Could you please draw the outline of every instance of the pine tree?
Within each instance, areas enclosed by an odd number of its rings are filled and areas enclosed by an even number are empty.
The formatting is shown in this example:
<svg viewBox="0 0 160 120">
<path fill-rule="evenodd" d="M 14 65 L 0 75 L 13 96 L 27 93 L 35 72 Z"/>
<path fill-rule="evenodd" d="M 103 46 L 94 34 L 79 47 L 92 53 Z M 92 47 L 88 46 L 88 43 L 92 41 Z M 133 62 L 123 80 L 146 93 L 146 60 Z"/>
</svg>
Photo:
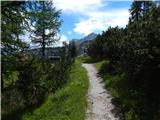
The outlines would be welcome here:
<svg viewBox="0 0 160 120">
<path fill-rule="evenodd" d="M 74 41 L 72 41 L 70 42 L 68 48 L 69 46 L 68 50 L 69 48 L 69 54 L 71 58 L 75 58 L 77 55 L 77 49 L 76 42 Z"/>
<path fill-rule="evenodd" d="M 130 19 L 130 21 L 134 22 L 132 21 L 137 21 L 141 19 L 151 8 L 152 5 L 154 4 L 153 1 L 136 1 L 136 0 L 132 3 L 130 11 L 131 16 Z"/>
<path fill-rule="evenodd" d="M 22 35 L 24 31 L 25 28 L 23 24 L 24 20 L 24 8 L 23 10 L 25 2 L 19 1 L 2 1 L 1 4 L 1 56 L 2 64 L 1 69 L 2 73 L 2 81 L 1 88 L 3 92 L 4 86 L 4 77 L 3 75 L 6 75 L 8 71 L 8 73 L 12 73 L 12 72 L 15 68 L 17 56 L 18 56 L 17 52 L 19 52 L 23 50 L 26 46 L 26 44 L 20 39 L 20 35 Z"/>
<path fill-rule="evenodd" d="M 131 15 L 130 20 L 133 21 L 138 21 L 140 18 L 142 14 L 142 3 L 144 2 L 140 1 L 134 1 L 131 6 L 130 13 Z"/>
<path fill-rule="evenodd" d="M 57 40 L 57 34 L 59 30 L 59 26 L 61 25 L 60 15 L 60 11 L 56 11 L 55 7 L 53 7 L 53 5 L 52 1 L 38 1 L 40 2 L 36 2 L 36 6 L 33 15 L 31 19 L 32 27 L 33 27 L 32 32 L 31 38 L 33 43 L 36 44 L 40 45 L 42 49 L 42 58 L 46 57 L 45 56 L 45 51 L 46 47 L 53 44 Z"/>
<path fill-rule="evenodd" d="M 22 49 L 24 47 L 25 43 L 23 42 L 22 41 L 19 36 L 23 34 L 25 28 L 23 24 L 24 18 L 22 14 L 24 12 L 22 4 L 23 5 L 26 3 L 24 2 L 18 2 L 4 1 L 2 2 L 1 3 L 1 24 L 2 30 L 1 28 L 2 50 L 2 55 L 10 55 L 14 53 L 18 50 Z"/>
</svg>

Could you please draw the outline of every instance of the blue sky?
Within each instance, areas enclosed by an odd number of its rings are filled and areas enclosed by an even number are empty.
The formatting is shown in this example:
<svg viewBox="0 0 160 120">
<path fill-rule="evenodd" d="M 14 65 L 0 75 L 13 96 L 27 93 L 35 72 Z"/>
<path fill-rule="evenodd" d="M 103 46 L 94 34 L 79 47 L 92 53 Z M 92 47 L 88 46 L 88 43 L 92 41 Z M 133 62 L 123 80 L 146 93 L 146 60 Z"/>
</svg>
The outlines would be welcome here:
<svg viewBox="0 0 160 120">
<path fill-rule="evenodd" d="M 81 38 L 87 35 L 92 32 L 99 33 L 106 30 L 109 26 L 115 27 L 116 26 L 125 27 L 128 22 L 129 15 L 129 11 L 132 1 L 120 1 L 94 0 L 54 0 L 54 5 L 57 9 L 61 9 L 62 11 L 61 18 L 63 21 L 61 28 L 60 27 L 61 41 L 59 42 L 65 41 L 69 42 L 68 41 L 74 38 Z"/>
<path fill-rule="evenodd" d="M 75 39 L 79 39 L 93 32 L 96 33 L 101 33 L 101 32 L 106 30 L 109 26 L 113 27 L 117 26 L 121 27 L 125 27 L 128 22 L 129 15 L 129 11 L 132 1 L 127 0 L 125 1 L 113 0 L 115 1 L 101 0 L 53 0 L 53 4 L 56 8 L 58 10 L 62 10 L 61 18 L 63 21 L 62 25 L 60 29 L 60 35 L 59 33 L 60 38 L 59 42 L 55 43 L 54 46 L 61 46 L 64 41 L 68 43 L 70 40 Z M 29 33 L 26 32 L 25 36 L 23 36 L 24 40 L 29 43 L 30 43 Z M 31 44 L 30 45 L 34 47 L 36 45 Z"/>
</svg>

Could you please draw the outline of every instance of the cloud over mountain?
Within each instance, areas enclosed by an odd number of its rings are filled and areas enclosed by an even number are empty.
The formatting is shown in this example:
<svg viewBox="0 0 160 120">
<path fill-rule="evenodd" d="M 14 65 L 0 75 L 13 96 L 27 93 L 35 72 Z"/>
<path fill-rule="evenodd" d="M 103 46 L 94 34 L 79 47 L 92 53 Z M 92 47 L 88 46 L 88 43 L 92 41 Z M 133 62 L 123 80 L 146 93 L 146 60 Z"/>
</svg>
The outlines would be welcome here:
<svg viewBox="0 0 160 120">
<path fill-rule="evenodd" d="M 73 23 L 74 24 L 72 30 L 72 31 L 76 33 L 84 36 L 92 32 L 100 32 L 106 30 L 109 26 L 114 27 L 116 26 L 125 27 L 125 26 L 128 22 L 129 14 L 128 8 L 123 7 L 119 7 L 117 8 L 111 3 L 115 3 L 118 1 L 114 1 L 98 0 L 83 0 L 79 1 L 75 0 L 55 0 L 54 2 L 56 7 L 59 9 L 62 9 L 63 14 L 70 15 L 72 19 L 76 14 L 78 20 Z"/>
<path fill-rule="evenodd" d="M 79 22 L 75 24 L 75 27 L 73 31 L 78 33 L 81 34 L 87 35 L 88 34 L 95 31 L 102 31 L 106 30 L 109 26 L 114 27 L 116 26 L 125 27 L 125 26 L 128 22 L 129 13 L 128 10 L 125 10 L 122 9 L 118 10 L 113 10 L 101 12 L 101 11 L 88 12 L 88 19 L 84 19 L 79 21 Z"/>
</svg>

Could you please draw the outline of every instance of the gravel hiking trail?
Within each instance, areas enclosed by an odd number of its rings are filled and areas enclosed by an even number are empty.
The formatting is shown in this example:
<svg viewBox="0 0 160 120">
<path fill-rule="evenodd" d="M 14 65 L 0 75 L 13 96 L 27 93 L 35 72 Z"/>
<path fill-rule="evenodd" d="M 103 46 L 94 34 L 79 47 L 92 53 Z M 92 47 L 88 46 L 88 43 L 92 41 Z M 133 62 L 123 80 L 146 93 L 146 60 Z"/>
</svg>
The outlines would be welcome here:
<svg viewBox="0 0 160 120">
<path fill-rule="evenodd" d="M 120 120 L 118 116 L 116 117 L 115 117 L 113 112 L 114 108 L 114 106 L 111 102 L 112 97 L 109 95 L 108 91 L 104 88 L 104 84 L 102 78 L 98 76 L 98 72 L 97 71 L 94 67 L 93 64 L 82 64 L 83 67 L 87 70 L 89 79 L 89 88 L 87 98 L 88 104 L 86 114 L 85 120 Z"/>
</svg>

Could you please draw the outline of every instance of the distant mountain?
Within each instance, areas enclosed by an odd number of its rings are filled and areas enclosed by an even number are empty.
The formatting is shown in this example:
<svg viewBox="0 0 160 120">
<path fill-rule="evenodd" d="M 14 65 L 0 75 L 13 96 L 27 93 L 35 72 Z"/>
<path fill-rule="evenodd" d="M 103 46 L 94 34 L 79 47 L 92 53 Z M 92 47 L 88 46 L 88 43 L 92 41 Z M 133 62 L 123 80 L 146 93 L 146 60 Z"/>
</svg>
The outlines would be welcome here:
<svg viewBox="0 0 160 120">
<path fill-rule="evenodd" d="M 90 41 L 96 38 L 97 34 L 93 33 L 90 33 L 90 34 L 79 40 L 82 41 Z"/>
<path fill-rule="evenodd" d="M 93 33 L 88 34 L 90 35 L 84 36 L 86 37 L 79 39 L 81 40 L 76 39 L 72 39 L 76 41 L 77 41 L 78 49 L 79 54 L 83 54 L 85 51 L 90 42 L 96 38 L 97 34 Z"/>
</svg>

